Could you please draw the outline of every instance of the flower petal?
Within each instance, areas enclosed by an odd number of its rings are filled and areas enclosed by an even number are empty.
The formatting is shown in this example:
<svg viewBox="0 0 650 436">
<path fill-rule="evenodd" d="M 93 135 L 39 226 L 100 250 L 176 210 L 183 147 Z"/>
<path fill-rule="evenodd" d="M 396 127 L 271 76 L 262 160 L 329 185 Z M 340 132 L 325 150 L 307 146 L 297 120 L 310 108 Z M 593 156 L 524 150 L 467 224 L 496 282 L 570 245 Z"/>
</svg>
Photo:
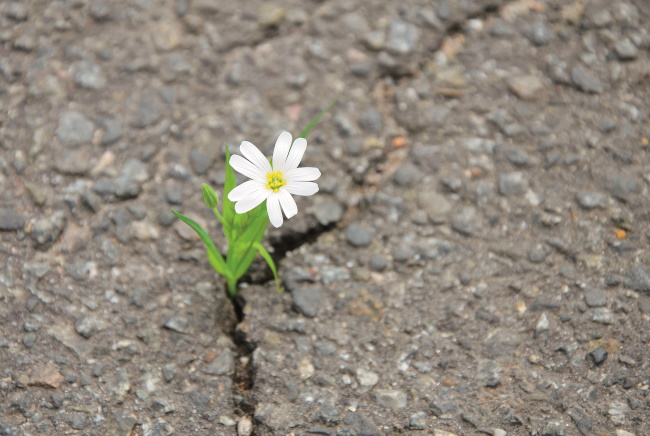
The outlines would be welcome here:
<svg viewBox="0 0 650 436">
<path fill-rule="evenodd" d="M 247 141 L 243 141 L 240 146 L 240 150 L 244 157 L 250 161 L 257 167 L 266 173 L 271 173 L 271 166 L 268 160 L 258 148 L 253 144 Z"/>
<path fill-rule="evenodd" d="M 258 181 L 254 180 L 250 180 L 245 182 L 231 190 L 228 196 L 229 201 L 237 202 L 243 200 L 256 194 L 256 192 L 263 190 L 267 190 L 264 184 Z"/>
<path fill-rule="evenodd" d="M 309 182 L 317 180 L 320 177 L 321 173 L 319 169 L 314 167 L 304 167 L 302 168 L 297 168 L 287 171 L 285 178 L 287 181 L 287 183 L 294 182 Z"/>
<path fill-rule="evenodd" d="M 297 138 L 293 143 L 287 159 L 285 169 L 287 172 L 298 167 L 302 159 L 307 146 L 307 142 L 305 138 Z"/>
<path fill-rule="evenodd" d="M 279 199 L 279 195 L 275 194 L 269 196 L 267 200 L 267 212 L 271 223 L 274 227 L 279 228 L 283 222 L 283 218 L 280 206 Z M 272 190 L 267 190 L 270 192 Z"/>
<path fill-rule="evenodd" d="M 319 189 L 317 184 L 313 182 L 292 182 L 288 182 L 284 187 L 290 194 L 302 196 L 309 196 L 315 194 Z"/>
<path fill-rule="evenodd" d="M 274 171 L 286 172 L 286 162 L 292 142 L 292 137 L 290 133 L 286 131 L 283 131 L 278 138 L 275 145 L 274 149 L 272 166 Z"/>
<path fill-rule="evenodd" d="M 266 173 L 261 169 L 256 166 L 252 163 L 241 156 L 237 155 L 233 155 L 230 159 L 230 164 L 234 170 L 251 179 L 264 183 L 266 182 Z"/>
<path fill-rule="evenodd" d="M 292 217 L 296 215 L 298 211 L 298 209 L 295 201 L 287 190 L 283 188 L 278 191 L 280 204 L 285 215 L 286 215 L 287 219 Z"/>
<path fill-rule="evenodd" d="M 255 190 L 250 196 L 243 199 L 235 203 L 235 211 L 240 214 L 245 213 L 251 210 L 256 207 L 269 197 L 272 191 L 267 189 L 261 190 Z"/>
</svg>

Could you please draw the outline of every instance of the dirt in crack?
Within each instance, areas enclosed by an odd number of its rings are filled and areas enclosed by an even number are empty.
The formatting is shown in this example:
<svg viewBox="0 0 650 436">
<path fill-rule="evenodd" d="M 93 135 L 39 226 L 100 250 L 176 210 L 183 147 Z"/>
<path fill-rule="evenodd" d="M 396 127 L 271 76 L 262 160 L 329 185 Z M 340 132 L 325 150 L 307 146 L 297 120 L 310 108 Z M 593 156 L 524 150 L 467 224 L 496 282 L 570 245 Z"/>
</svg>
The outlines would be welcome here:
<svg viewBox="0 0 650 436">
<path fill-rule="evenodd" d="M 257 403 L 254 394 L 254 367 L 251 361 L 255 346 L 247 337 L 244 311 L 246 304 L 245 298 L 239 294 L 231 298 L 226 289 L 226 294 L 232 304 L 236 318 L 228 327 L 227 332 L 236 347 L 235 371 L 233 379 L 232 394 L 236 412 L 241 416 L 253 417 Z M 334 224 L 329 226 L 318 226 L 304 233 L 289 233 L 270 241 L 273 248 L 273 258 L 276 266 L 280 267 L 280 261 L 285 257 L 287 252 L 294 250 L 305 244 L 315 242 L 320 235 L 334 228 Z M 253 267 L 257 264 L 265 267 L 263 271 L 243 277 L 240 282 L 258 284 L 263 284 L 273 280 L 273 276 L 265 263 L 256 262 Z"/>
<path fill-rule="evenodd" d="M 240 295 L 231 298 L 226 291 L 233 306 L 236 317 L 228 332 L 236 347 L 237 357 L 235 363 L 235 371 L 233 381 L 232 394 L 236 410 L 240 416 L 248 416 L 254 424 L 253 418 L 257 402 L 254 395 L 254 366 L 252 362 L 252 356 L 256 346 L 249 341 L 246 330 L 244 309 L 246 305 L 245 299 Z M 304 232 L 295 232 L 285 233 L 278 237 L 271 238 L 269 242 L 273 249 L 271 255 L 277 267 L 280 268 L 280 263 L 287 253 L 307 244 L 315 242 L 319 236 L 335 228 L 336 224 L 326 225 L 317 225 Z M 252 266 L 252 271 L 241 278 L 240 282 L 245 283 L 262 285 L 274 280 L 272 273 L 266 264 L 261 262 L 255 262 Z M 444 34 L 449 36 L 462 30 L 462 25 L 469 19 L 479 17 L 486 17 L 495 13 L 499 10 L 499 1 L 496 5 L 491 4 L 458 22 L 450 24 Z M 386 153 L 382 155 L 375 164 L 379 164 L 387 159 Z M 358 181 L 359 185 L 366 185 L 365 174 L 362 180 Z M 253 428 L 252 436 L 257 434 L 255 428 Z M 399 74 L 394 78 L 399 79 Z"/>
<path fill-rule="evenodd" d="M 248 339 L 243 322 L 245 317 L 244 310 L 246 303 L 245 299 L 239 294 L 234 297 L 230 298 L 236 318 L 231 324 L 227 332 L 236 347 L 235 366 L 232 389 L 232 395 L 236 412 L 239 416 L 247 416 L 251 418 L 251 422 L 255 411 L 256 403 L 253 390 L 254 384 L 254 367 L 251 361 L 253 352 L 256 348 Z"/>
<path fill-rule="evenodd" d="M 280 262 L 285 258 L 286 254 L 306 244 L 310 244 L 316 241 L 319 236 L 334 229 L 337 225 L 331 224 L 325 226 L 317 224 L 315 227 L 311 227 L 305 232 L 288 232 L 276 237 L 269 238 L 269 244 L 272 248 L 271 255 L 275 264 L 278 269 L 280 268 Z M 261 261 L 253 263 L 250 272 L 243 276 L 239 282 L 258 285 L 263 285 L 273 281 L 274 279 L 272 272 L 265 263 Z"/>
</svg>

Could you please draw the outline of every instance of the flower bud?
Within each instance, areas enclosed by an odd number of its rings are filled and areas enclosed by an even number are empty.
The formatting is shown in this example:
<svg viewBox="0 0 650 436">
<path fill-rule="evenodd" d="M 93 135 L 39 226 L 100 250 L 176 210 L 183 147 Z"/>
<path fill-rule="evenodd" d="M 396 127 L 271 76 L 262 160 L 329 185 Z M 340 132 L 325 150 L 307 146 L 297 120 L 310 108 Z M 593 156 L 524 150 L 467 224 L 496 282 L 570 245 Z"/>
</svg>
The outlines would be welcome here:
<svg viewBox="0 0 650 436">
<path fill-rule="evenodd" d="M 203 200 L 207 207 L 211 209 L 215 209 L 218 205 L 219 202 L 218 197 L 214 190 L 208 185 L 204 183 L 202 186 L 202 192 Z"/>
</svg>

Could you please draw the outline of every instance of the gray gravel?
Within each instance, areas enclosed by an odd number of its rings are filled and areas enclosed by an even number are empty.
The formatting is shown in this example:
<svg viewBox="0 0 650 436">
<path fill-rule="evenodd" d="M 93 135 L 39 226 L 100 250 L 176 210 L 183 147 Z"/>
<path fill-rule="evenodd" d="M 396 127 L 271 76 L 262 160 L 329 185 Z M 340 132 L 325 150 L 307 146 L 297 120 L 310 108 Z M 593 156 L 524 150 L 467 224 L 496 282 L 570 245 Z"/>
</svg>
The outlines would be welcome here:
<svg viewBox="0 0 650 436">
<path fill-rule="evenodd" d="M 76 111 L 69 111 L 61 114 L 56 132 L 63 144 L 73 146 L 88 143 L 92 140 L 95 126 L 92 121 L 87 118 L 84 114 Z"/>
<path fill-rule="evenodd" d="M 25 221 L 23 217 L 15 211 L 11 209 L 6 208 L 2 208 L 0 211 L 0 230 L 5 231 L 12 231 L 21 230 L 24 226 Z"/>
<path fill-rule="evenodd" d="M 0 156 L 0 360 L 0 434 L 213 435 L 393 435 L 644 435 L 650 426 L 647 400 L 650 299 L 648 196 L 650 7 L 643 0 L 538 1 L 490 0 L 414 2 L 252 2 L 247 5 L 207 0 L 85 1 L 48 2 L 27 0 L 0 3 L 0 96 L 2 112 Z M 259 259 L 243 279 L 237 307 L 228 300 L 197 236 L 168 212 L 172 206 L 203 224 L 221 250 L 226 247 L 217 222 L 201 202 L 200 183 L 209 183 L 220 193 L 224 180 L 225 143 L 237 154 L 240 141 L 249 139 L 269 155 L 280 130 L 297 134 L 336 95 L 341 99 L 310 134 L 303 165 L 321 168 L 318 195 L 297 199 L 299 213 L 264 240 L 275 258 L 286 292 L 277 293 L 266 265 Z"/>
</svg>

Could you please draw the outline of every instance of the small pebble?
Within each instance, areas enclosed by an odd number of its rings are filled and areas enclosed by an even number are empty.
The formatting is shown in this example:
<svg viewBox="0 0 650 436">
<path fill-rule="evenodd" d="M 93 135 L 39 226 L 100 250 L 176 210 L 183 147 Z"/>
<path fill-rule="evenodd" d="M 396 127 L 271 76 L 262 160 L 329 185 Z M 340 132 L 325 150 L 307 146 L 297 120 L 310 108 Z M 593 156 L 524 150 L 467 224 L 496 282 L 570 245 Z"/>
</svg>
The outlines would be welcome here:
<svg viewBox="0 0 650 436">
<path fill-rule="evenodd" d="M 607 298 L 606 294 L 603 290 L 599 289 L 589 290 L 585 295 L 585 299 L 587 306 L 592 307 L 604 307 L 607 303 Z"/>
<path fill-rule="evenodd" d="M 345 232 L 346 240 L 352 245 L 356 247 L 366 247 L 370 245 L 372 241 L 372 237 L 370 232 L 364 227 L 357 223 L 353 223 L 347 228 Z"/>
</svg>

